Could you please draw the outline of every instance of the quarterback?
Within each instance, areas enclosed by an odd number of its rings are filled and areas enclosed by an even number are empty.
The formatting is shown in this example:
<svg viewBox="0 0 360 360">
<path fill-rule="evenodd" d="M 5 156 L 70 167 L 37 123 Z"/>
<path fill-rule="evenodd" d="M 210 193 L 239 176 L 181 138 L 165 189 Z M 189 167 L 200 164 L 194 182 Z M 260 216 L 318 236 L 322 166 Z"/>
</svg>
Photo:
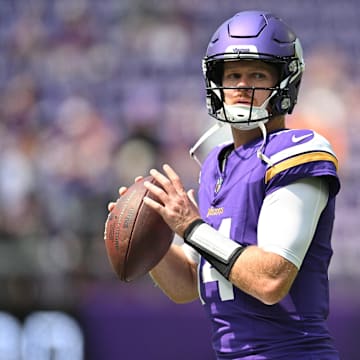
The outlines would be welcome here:
<svg viewBox="0 0 360 360">
<path fill-rule="evenodd" d="M 167 254 L 151 272 L 151 276 L 165 294 L 179 304 L 199 298 L 213 326 L 212 344 L 218 359 L 327 360 L 338 360 L 339 356 L 326 324 L 329 308 L 328 268 L 332 255 L 331 239 L 335 209 L 335 198 L 340 189 L 337 158 L 329 142 L 311 129 L 293 130 L 286 127 L 285 118 L 295 107 L 305 65 L 300 41 L 292 29 L 280 18 L 268 12 L 246 11 L 236 14 L 221 25 L 212 36 L 203 61 L 203 71 L 206 85 L 208 113 L 217 120 L 216 126 L 231 126 L 232 141 L 217 146 L 209 152 L 201 167 L 197 197 L 194 190 L 186 191 L 179 176 L 171 166 L 165 164 L 161 171 L 154 169 L 150 171 L 162 188 L 146 181 L 147 189 L 158 197 L 159 202 L 146 197 L 145 202 L 160 214 L 177 235 L 184 239 L 184 245 L 173 244 Z M 195 152 L 207 135 L 204 135 L 190 152 L 196 158 Z M 123 187 L 119 191 L 121 196 L 127 189 Z"/>
</svg>

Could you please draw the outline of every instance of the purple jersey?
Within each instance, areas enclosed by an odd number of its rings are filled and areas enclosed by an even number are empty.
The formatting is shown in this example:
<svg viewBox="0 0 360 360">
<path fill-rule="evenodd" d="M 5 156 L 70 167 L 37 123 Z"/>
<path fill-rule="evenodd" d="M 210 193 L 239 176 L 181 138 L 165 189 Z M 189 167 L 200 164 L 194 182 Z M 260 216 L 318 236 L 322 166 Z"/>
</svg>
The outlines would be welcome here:
<svg viewBox="0 0 360 360">
<path fill-rule="evenodd" d="M 204 259 L 200 260 L 199 271 L 200 297 L 212 322 L 213 330 L 213 346 L 219 359 L 290 359 L 294 360 L 319 359 L 333 360 L 339 359 L 326 325 L 329 308 L 329 295 L 327 271 L 332 254 L 331 237 L 334 218 L 335 198 L 340 186 L 337 174 L 337 160 L 328 142 L 321 136 L 310 130 L 281 130 L 268 135 L 264 153 L 271 161 L 270 165 L 259 159 L 256 155 L 263 139 L 258 139 L 231 152 L 227 158 L 225 170 L 221 171 L 218 158 L 232 145 L 221 145 L 212 150 L 203 165 L 200 178 L 199 203 L 202 218 L 209 224 L 242 245 L 257 244 L 257 226 L 260 210 L 265 196 L 277 189 L 302 178 L 320 176 L 328 178 L 330 194 L 327 205 L 322 213 L 313 238 L 298 274 L 287 296 L 280 302 L 274 305 L 266 305 L 235 287 L 223 277 Z"/>
</svg>

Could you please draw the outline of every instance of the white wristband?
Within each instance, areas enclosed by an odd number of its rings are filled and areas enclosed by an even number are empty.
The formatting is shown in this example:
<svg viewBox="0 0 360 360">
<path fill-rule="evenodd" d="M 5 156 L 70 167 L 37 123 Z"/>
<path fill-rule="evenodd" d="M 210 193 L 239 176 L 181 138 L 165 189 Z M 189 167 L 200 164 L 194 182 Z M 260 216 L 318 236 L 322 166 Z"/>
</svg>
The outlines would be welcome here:
<svg viewBox="0 0 360 360">
<path fill-rule="evenodd" d="M 239 244 L 223 235 L 206 223 L 202 223 L 194 230 L 186 240 L 186 242 L 205 251 L 222 262 L 226 264 L 228 263 L 234 253 L 240 248 L 243 248 Z"/>
</svg>

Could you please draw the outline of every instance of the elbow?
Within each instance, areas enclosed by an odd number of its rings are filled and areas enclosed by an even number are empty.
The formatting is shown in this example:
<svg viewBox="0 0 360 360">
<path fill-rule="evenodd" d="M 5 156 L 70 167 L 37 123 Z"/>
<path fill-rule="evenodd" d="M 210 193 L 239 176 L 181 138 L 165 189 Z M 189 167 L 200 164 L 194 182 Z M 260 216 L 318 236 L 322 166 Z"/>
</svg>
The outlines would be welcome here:
<svg viewBox="0 0 360 360">
<path fill-rule="evenodd" d="M 297 274 L 297 270 L 295 266 L 292 266 L 290 271 L 280 273 L 275 276 L 268 276 L 264 278 L 259 288 L 259 300 L 263 302 L 266 305 L 274 305 L 278 303 L 285 298 L 288 294 L 295 279 Z"/>
<path fill-rule="evenodd" d="M 284 296 L 271 295 L 271 294 L 267 296 L 263 296 L 259 299 L 263 304 L 268 305 L 274 305 L 278 303 L 282 300 Z"/>
<path fill-rule="evenodd" d="M 278 303 L 288 294 L 290 287 L 290 285 L 284 283 L 279 281 L 273 280 L 272 281 L 268 281 L 262 288 L 258 295 L 258 299 L 266 305 L 274 305 Z"/>
</svg>

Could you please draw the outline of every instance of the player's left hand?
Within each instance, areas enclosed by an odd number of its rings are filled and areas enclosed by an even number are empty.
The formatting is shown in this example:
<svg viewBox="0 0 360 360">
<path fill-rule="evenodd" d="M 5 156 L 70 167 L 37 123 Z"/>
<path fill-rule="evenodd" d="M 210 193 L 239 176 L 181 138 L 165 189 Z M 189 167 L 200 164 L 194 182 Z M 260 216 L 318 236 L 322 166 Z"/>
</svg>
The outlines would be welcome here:
<svg viewBox="0 0 360 360">
<path fill-rule="evenodd" d="M 169 165 L 165 164 L 163 167 L 164 174 L 154 169 L 150 170 L 150 175 L 154 177 L 157 182 L 160 186 L 154 184 L 147 181 L 143 185 L 154 195 L 159 199 L 159 202 L 148 197 L 143 198 L 145 203 L 160 214 L 172 230 L 180 236 L 183 237 L 186 228 L 195 220 L 200 218 L 199 212 L 194 195 L 194 190 L 186 192 L 179 176 Z"/>
</svg>

